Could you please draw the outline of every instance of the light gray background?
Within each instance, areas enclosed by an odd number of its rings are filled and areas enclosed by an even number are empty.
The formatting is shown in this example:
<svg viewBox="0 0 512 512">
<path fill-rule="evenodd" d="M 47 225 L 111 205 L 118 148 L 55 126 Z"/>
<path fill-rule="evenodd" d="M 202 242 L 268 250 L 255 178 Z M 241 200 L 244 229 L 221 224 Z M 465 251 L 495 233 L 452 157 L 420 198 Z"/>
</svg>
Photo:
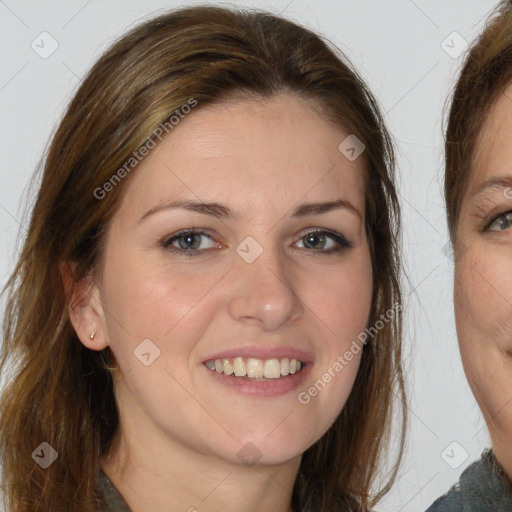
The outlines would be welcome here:
<svg viewBox="0 0 512 512">
<path fill-rule="evenodd" d="M 397 483 L 378 511 L 421 511 L 458 479 L 462 470 L 490 444 L 485 425 L 464 377 L 456 341 L 452 301 L 453 264 L 446 244 L 448 240 L 442 195 L 442 123 L 446 100 L 461 62 L 454 54 L 462 50 L 461 37 L 471 42 L 477 34 L 497 0 L 373 0 L 252 0 L 232 3 L 263 8 L 282 14 L 323 34 L 345 51 L 379 100 L 397 145 L 399 170 L 399 187 L 404 219 L 404 254 L 408 285 L 405 295 L 407 311 L 405 330 L 406 360 L 410 396 L 408 449 Z M 138 21 L 160 11 L 184 4 L 174 0 L 133 0 L 102 2 L 98 0 L 0 0 L 0 35 L 2 60 L 0 69 L 1 143 L 0 186 L 0 284 L 4 283 L 15 261 L 18 231 L 24 224 L 21 199 L 25 188 L 69 99 L 86 71 L 109 44 Z M 58 50 L 44 60 L 30 46 L 44 30 L 58 42 Z"/>
</svg>

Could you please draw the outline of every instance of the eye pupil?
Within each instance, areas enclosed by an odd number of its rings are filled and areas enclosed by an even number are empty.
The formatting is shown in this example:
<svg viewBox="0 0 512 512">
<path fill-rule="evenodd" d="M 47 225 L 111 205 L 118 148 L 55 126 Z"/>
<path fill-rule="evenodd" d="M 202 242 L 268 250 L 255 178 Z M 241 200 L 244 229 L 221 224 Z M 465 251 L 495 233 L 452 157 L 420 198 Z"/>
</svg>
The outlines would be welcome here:
<svg viewBox="0 0 512 512">
<path fill-rule="evenodd" d="M 180 247 L 184 249 L 195 249 L 199 246 L 198 241 L 195 234 L 188 234 L 181 237 L 180 236 L 179 243 Z M 185 243 L 184 246 L 181 242 L 182 240 L 186 242 Z"/>
<path fill-rule="evenodd" d="M 306 245 L 313 244 L 311 245 L 315 246 L 315 242 L 318 242 L 319 240 L 322 245 L 325 243 L 325 235 L 317 233 L 311 233 L 307 235 L 306 240 Z"/>
</svg>

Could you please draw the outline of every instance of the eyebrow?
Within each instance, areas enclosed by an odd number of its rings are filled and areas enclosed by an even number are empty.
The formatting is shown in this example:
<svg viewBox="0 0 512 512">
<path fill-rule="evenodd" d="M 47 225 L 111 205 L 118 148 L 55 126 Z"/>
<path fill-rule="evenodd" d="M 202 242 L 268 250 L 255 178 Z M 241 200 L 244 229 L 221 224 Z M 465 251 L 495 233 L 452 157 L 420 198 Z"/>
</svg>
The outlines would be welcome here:
<svg viewBox="0 0 512 512">
<path fill-rule="evenodd" d="M 202 214 L 209 215 L 221 219 L 227 219 L 236 220 L 240 217 L 228 207 L 222 204 L 215 202 L 200 202 L 188 200 L 178 200 L 158 205 L 150 209 L 139 219 L 139 223 L 151 216 L 159 212 L 177 209 L 184 209 Z M 339 199 L 334 201 L 311 203 L 304 203 L 295 207 L 292 213 L 292 217 L 299 218 L 326 213 L 333 210 L 340 209 L 345 209 L 355 214 L 362 220 L 362 215 L 353 204 L 344 199 Z"/>
<path fill-rule="evenodd" d="M 512 176 L 500 176 L 502 177 L 497 177 L 489 179 L 478 186 L 472 196 L 477 196 L 491 189 L 499 189 L 508 188 L 508 187 L 512 188 Z"/>
</svg>

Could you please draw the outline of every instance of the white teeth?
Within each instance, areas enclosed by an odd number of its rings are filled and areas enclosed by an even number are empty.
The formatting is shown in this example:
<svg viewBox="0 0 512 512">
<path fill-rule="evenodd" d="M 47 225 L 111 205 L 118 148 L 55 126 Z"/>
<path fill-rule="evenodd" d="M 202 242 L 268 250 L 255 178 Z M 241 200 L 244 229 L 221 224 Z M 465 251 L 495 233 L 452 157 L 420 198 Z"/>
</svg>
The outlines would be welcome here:
<svg viewBox="0 0 512 512">
<path fill-rule="evenodd" d="M 274 379 L 280 377 L 281 365 L 278 359 L 273 359 L 269 360 L 266 360 L 264 364 L 263 375 L 266 378 L 272 378 Z"/>
<path fill-rule="evenodd" d="M 260 378 L 264 376 L 263 362 L 260 360 L 252 358 L 249 358 L 247 362 L 247 376 L 250 378 Z"/>
<path fill-rule="evenodd" d="M 297 373 L 302 369 L 303 365 L 300 360 L 285 358 L 280 360 L 275 358 L 273 359 L 264 360 L 253 358 L 249 358 L 245 361 L 242 357 L 236 357 L 233 359 L 219 359 L 206 361 L 205 364 L 210 370 L 227 375 L 231 375 L 258 380 L 275 379 Z"/>
<path fill-rule="evenodd" d="M 233 374 L 234 372 L 233 366 L 230 363 L 228 359 L 224 359 L 223 362 L 223 370 L 224 374 L 229 375 Z"/>
<path fill-rule="evenodd" d="M 233 368 L 235 376 L 239 377 L 244 376 L 246 375 L 247 371 L 247 369 L 242 357 L 236 357 L 234 360 Z"/>
</svg>

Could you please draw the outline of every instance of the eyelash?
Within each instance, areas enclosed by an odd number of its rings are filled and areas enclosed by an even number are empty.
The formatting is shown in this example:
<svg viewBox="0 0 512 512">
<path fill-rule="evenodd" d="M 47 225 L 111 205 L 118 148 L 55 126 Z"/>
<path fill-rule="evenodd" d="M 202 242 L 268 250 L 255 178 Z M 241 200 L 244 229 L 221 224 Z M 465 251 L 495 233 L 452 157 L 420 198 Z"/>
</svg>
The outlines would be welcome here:
<svg viewBox="0 0 512 512">
<path fill-rule="evenodd" d="M 160 244 L 163 248 L 171 252 L 189 257 L 198 256 L 207 250 L 193 249 L 180 249 L 172 246 L 171 244 L 175 241 L 186 236 L 193 235 L 204 235 L 211 239 L 211 237 L 207 232 L 200 230 L 187 229 L 178 232 L 169 237 L 163 239 Z M 332 255 L 340 252 L 345 249 L 353 247 L 353 243 L 340 233 L 328 230 L 310 230 L 299 239 L 301 240 L 312 234 L 324 234 L 335 241 L 339 246 L 328 250 L 320 250 L 310 249 L 310 251 L 317 252 L 321 255 L 323 254 Z"/>
</svg>

